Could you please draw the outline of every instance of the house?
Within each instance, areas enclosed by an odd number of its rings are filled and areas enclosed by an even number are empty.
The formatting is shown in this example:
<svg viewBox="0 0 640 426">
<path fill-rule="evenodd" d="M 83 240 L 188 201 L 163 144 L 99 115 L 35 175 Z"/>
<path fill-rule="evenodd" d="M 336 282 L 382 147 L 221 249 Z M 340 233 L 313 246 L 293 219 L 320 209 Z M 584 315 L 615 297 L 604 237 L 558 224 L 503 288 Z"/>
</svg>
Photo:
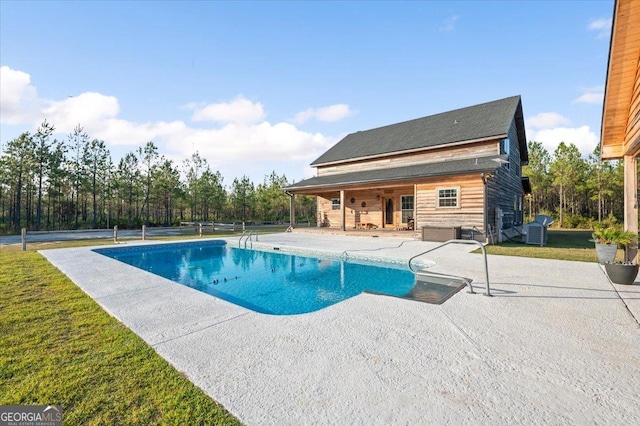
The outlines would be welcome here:
<svg viewBox="0 0 640 426">
<path fill-rule="evenodd" d="M 317 176 L 288 186 L 285 190 L 292 198 L 297 194 L 316 195 L 318 225 L 347 230 L 362 228 L 426 230 L 426 239 L 449 239 L 448 235 L 459 237 L 457 229 L 465 230 L 476 239 L 490 241 L 500 233 L 495 230 L 522 223 L 523 194 L 529 187 L 528 179 L 522 176 L 521 167 L 529 162 L 520 95 L 364 131 L 349 134 L 312 163 L 317 170 Z"/>
<path fill-rule="evenodd" d="M 624 160 L 624 219 L 625 229 L 638 233 L 638 193 L 637 158 L 640 154 L 640 2 L 636 0 L 617 0 L 614 5 L 614 9 L 603 110 L 601 133 L 601 159 L 606 160 Z M 629 257 L 636 258 L 638 251 L 634 250 Z"/>
</svg>

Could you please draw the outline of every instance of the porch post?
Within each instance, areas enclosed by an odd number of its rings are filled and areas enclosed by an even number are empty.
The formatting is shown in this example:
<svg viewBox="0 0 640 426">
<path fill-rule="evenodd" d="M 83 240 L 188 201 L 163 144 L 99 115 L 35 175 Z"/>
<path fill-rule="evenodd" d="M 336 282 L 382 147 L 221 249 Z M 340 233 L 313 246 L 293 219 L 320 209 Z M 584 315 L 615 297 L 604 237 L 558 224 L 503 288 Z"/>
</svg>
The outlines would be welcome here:
<svg viewBox="0 0 640 426">
<path fill-rule="evenodd" d="M 638 203 L 637 190 L 638 190 L 636 157 L 627 154 L 624 158 L 624 226 L 625 230 L 633 232 L 637 234 L 638 230 Z M 638 250 L 637 246 L 627 250 L 627 261 L 632 261 L 637 262 Z"/>
<path fill-rule="evenodd" d="M 340 207 L 341 227 L 341 231 L 345 231 L 346 230 L 345 221 L 346 217 L 345 212 L 346 212 L 345 205 L 345 192 L 344 190 L 340 190 Z"/>
<path fill-rule="evenodd" d="M 287 196 L 288 194 L 290 198 L 290 224 L 286 232 L 290 232 L 294 229 L 295 225 L 295 204 L 294 200 L 295 194 L 287 192 Z"/>
<path fill-rule="evenodd" d="M 485 234 L 485 243 L 489 243 L 490 239 L 490 235 L 488 227 L 489 226 L 488 221 L 488 192 L 487 194 L 488 189 L 487 182 L 490 176 L 485 173 L 481 173 L 481 177 L 483 184 L 483 230 Z"/>
<path fill-rule="evenodd" d="M 417 184 L 414 184 L 414 196 L 413 211 L 412 215 L 413 219 L 413 226 L 414 234 L 417 230 L 418 225 L 417 222 L 417 203 L 418 199 L 417 188 Z"/>
</svg>

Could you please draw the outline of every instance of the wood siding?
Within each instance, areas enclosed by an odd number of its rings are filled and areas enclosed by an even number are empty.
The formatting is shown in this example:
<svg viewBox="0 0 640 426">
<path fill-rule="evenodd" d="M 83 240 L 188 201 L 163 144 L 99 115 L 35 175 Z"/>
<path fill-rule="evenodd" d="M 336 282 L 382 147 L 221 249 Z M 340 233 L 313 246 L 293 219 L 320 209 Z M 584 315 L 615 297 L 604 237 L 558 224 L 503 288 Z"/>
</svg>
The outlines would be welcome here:
<svg viewBox="0 0 640 426">
<path fill-rule="evenodd" d="M 640 147 L 640 58 L 639 56 L 633 92 L 627 127 L 627 133 L 625 138 L 627 149 L 636 150 L 640 150 L 639 145 Z"/>
<path fill-rule="evenodd" d="M 416 220 L 417 230 L 423 226 L 448 227 L 459 226 L 465 228 L 471 228 L 475 227 L 482 231 L 484 230 L 484 186 L 480 174 L 442 178 L 435 178 L 417 185 Z M 438 199 L 437 190 L 447 188 L 459 188 L 459 208 L 438 208 Z"/>
<path fill-rule="evenodd" d="M 497 222 L 496 209 L 499 208 L 503 211 L 503 227 L 521 224 L 523 221 L 522 209 L 521 211 L 523 193 L 521 177 L 521 169 L 519 144 L 514 143 L 517 139 L 517 133 L 515 121 L 511 125 L 509 132 L 510 145 L 509 160 L 509 165 L 504 165 L 497 169 L 495 175 L 487 180 L 487 223 L 495 229 Z"/>
<path fill-rule="evenodd" d="M 392 168 L 422 164 L 427 164 L 437 162 L 483 157 L 499 154 L 499 146 L 494 139 L 493 141 L 481 142 L 454 147 L 434 149 L 424 152 L 390 156 L 386 158 L 363 161 L 359 161 L 343 164 L 331 166 L 322 166 L 317 168 L 317 176 L 323 176 L 374 169 L 375 168 Z M 517 138 L 512 140 L 517 144 Z"/>
<path fill-rule="evenodd" d="M 480 174 L 467 175 L 443 178 L 436 178 L 420 182 L 417 186 L 416 215 L 416 226 L 454 227 L 459 226 L 466 229 L 476 228 L 485 233 L 485 186 Z M 523 193 L 521 179 L 521 172 L 520 153 L 516 125 L 514 119 L 508 134 L 510 140 L 509 163 L 498 168 L 493 176 L 488 176 L 486 188 L 487 193 L 486 218 L 487 222 L 495 231 L 496 223 L 496 209 L 500 208 L 503 213 L 503 227 L 522 223 L 522 201 Z M 437 192 L 438 188 L 459 188 L 459 208 L 437 208 Z"/>
</svg>

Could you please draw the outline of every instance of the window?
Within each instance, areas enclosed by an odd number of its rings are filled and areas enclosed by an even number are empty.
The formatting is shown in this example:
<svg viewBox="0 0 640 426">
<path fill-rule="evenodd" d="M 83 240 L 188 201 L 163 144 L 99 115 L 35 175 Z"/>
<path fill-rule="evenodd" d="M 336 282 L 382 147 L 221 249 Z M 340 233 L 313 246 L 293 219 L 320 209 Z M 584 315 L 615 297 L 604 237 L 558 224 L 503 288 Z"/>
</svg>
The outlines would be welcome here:
<svg viewBox="0 0 640 426">
<path fill-rule="evenodd" d="M 340 199 L 332 199 L 332 210 L 340 210 Z"/>
<path fill-rule="evenodd" d="M 408 223 L 409 219 L 413 218 L 414 200 L 414 195 L 408 195 L 406 196 L 401 196 L 402 223 Z"/>
<path fill-rule="evenodd" d="M 448 188 L 444 189 L 437 189 L 438 198 L 438 202 L 437 207 L 440 208 L 457 208 L 459 203 L 458 196 L 458 192 L 459 192 L 457 188 Z"/>
<path fill-rule="evenodd" d="M 501 141 L 500 148 L 500 154 L 506 154 L 507 156 L 507 162 L 503 163 L 502 165 L 508 169 L 510 168 L 509 159 L 511 151 L 510 150 L 510 142 L 509 138 L 506 138 Z"/>
<path fill-rule="evenodd" d="M 502 154 L 510 154 L 510 142 L 509 138 L 502 139 L 500 152 Z"/>
</svg>

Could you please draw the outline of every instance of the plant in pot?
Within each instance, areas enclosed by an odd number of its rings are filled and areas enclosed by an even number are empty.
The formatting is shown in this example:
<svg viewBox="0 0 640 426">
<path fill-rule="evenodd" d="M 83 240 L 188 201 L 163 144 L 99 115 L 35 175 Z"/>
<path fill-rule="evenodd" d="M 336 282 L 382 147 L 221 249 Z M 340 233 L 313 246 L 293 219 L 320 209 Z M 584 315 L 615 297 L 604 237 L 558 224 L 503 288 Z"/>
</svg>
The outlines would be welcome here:
<svg viewBox="0 0 640 426">
<path fill-rule="evenodd" d="M 625 231 L 621 229 L 617 229 L 616 232 L 611 234 L 612 242 L 617 246 L 622 246 L 625 251 L 624 260 L 619 262 L 615 262 L 615 258 L 604 263 L 605 270 L 609 278 L 613 283 L 620 284 L 633 284 L 638 273 L 639 268 L 638 264 L 629 260 L 629 249 L 632 247 L 637 247 L 637 234 L 629 231 Z"/>
<path fill-rule="evenodd" d="M 609 262 L 614 262 L 620 242 L 621 234 L 625 232 L 621 226 L 611 225 L 609 226 L 596 226 L 592 235 L 592 240 L 595 244 L 596 251 L 600 265 Z"/>
</svg>

